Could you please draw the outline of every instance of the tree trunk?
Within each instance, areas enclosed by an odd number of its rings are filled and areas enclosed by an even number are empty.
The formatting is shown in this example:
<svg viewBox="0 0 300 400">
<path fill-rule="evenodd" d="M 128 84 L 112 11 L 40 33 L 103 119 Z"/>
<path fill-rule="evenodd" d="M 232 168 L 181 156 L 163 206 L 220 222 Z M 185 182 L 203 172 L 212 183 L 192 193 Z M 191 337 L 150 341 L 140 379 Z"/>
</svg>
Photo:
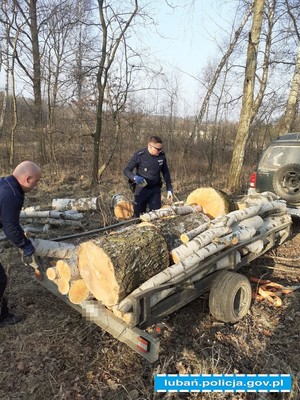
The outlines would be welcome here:
<svg viewBox="0 0 300 400">
<path fill-rule="evenodd" d="M 295 69 L 291 84 L 290 90 L 286 107 L 282 123 L 283 127 L 281 130 L 282 135 L 286 133 L 295 131 L 295 119 L 297 115 L 299 98 L 300 88 L 300 46 L 299 44 L 297 55 Z"/>
<path fill-rule="evenodd" d="M 166 242 L 163 237 L 155 227 L 143 224 L 134 227 L 134 229 L 125 229 L 107 236 L 97 238 L 80 244 L 78 252 L 78 265 L 80 273 L 86 284 L 89 290 L 99 301 L 108 306 L 112 306 L 119 303 L 120 300 L 130 293 L 143 282 L 169 265 L 169 254 Z"/>
<path fill-rule="evenodd" d="M 229 171 L 228 186 L 230 190 L 234 193 L 240 190 L 240 183 L 242 167 L 244 163 L 244 157 L 246 144 L 249 134 L 249 130 L 251 118 L 253 118 L 252 111 L 255 82 L 255 77 L 257 62 L 258 47 L 263 17 L 264 5 L 264 0 L 254 0 L 254 11 L 251 31 L 249 37 L 247 56 L 245 74 L 241 112 L 239 125 L 235 141 L 231 163 Z"/>
</svg>

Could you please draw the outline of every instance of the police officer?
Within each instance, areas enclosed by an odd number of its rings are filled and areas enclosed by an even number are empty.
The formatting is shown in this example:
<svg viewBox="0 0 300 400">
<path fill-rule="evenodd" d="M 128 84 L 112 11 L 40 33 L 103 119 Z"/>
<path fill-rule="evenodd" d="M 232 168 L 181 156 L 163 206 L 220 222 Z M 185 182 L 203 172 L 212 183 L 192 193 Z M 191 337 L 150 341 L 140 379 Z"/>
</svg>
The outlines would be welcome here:
<svg viewBox="0 0 300 400">
<path fill-rule="evenodd" d="M 167 186 L 167 200 L 171 203 L 173 199 L 173 192 L 170 174 L 165 154 L 162 150 L 162 140 L 157 136 L 153 136 L 149 138 L 148 146 L 134 153 L 132 157 L 124 170 L 124 174 L 134 186 L 134 213 L 137 218 L 140 214 L 145 213 L 148 205 L 150 211 L 152 210 L 161 208 L 161 190 L 162 184 L 161 173 Z"/>
<path fill-rule="evenodd" d="M 24 234 L 24 232 L 19 222 L 20 212 L 24 202 L 24 194 L 36 188 L 41 176 L 40 168 L 34 163 L 30 161 L 24 161 L 15 168 L 12 175 L 6 177 L 0 178 L 0 228 L 2 228 L 6 236 L 14 245 L 22 250 L 24 264 L 30 264 L 35 249 L 32 243 Z M 0 264 L 0 328 L 18 323 L 22 320 L 22 316 L 10 313 L 8 308 L 7 301 L 4 295 L 7 284 L 7 276 L 1 262 Z"/>
</svg>

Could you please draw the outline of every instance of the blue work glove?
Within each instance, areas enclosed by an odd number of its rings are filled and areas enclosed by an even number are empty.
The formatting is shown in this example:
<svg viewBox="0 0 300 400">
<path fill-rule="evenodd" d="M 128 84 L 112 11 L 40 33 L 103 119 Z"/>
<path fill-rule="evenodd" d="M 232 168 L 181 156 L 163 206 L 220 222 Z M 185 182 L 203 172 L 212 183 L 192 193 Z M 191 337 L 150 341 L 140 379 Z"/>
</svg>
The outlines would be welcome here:
<svg viewBox="0 0 300 400">
<path fill-rule="evenodd" d="M 139 185 L 146 186 L 147 183 L 146 182 L 144 178 L 138 175 L 135 175 L 134 178 L 135 183 Z"/>
<path fill-rule="evenodd" d="M 23 257 L 25 257 L 33 255 L 35 251 L 35 249 L 31 241 L 32 240 L 26 239 L 25 244 L 22 248 L 23 252 Z"/>
</svg>

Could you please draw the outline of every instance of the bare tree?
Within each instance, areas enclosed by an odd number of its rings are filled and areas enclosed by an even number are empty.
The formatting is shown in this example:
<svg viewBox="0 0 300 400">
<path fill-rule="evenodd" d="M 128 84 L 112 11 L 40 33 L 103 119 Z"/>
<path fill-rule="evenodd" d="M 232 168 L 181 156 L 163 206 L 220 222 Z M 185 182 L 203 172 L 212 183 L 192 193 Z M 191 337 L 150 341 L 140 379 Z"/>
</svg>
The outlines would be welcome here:
<svg viewBox="0 0 300 400">
<path fill-rule="evenodd" d="M 290 16 L 296 35 L 299 44 L 296 56 L 294 73 L 293 74 L 290 87 L 290 91 L 288 97 L 284 115 L 282 119 L 281 124 L 282 128 L 280 133 L 284 134 L 295 130 L 295 121 L 297 113 L 299 100 L 300 90 L 300 34 L 299 29 L 297 23 L 299 20 L 299 13 L 294 16 L 294 11 L 298 12 L 299 6 L 297 5 L 294 10 L 291 8 L 288 0 L 285 0 L 289 16 Z"/>
<path fill-rule="evenodd" d="M 245 74 L 243 91 L 241 115 L 237 133 L 235 141 L 231 163 L 229 171 L 228 183 L 228 187 L 233 193 L 240 189 L 240 180 L 246 145 L 249 134 L 249 130 L 251 119 L 254 94 L 255 78 L 257 63 L 259 41 L 263 18 L 264 4 L 264 0 L 254 0 L 253 17 L 251 31 L 249 35 Z"/>
<path fill-rule="evenodd" d="M 5 80 L 3 96 L 3 101 L 0 114 L 0 138 L 3 134 L 4 124 L 7 113 L 7 106 L 9 87 L 9 81 L 10 59 L 9 53 L 10 31 L 11 25 L 9 19 L 7 7 L 7 0 L 3 0 L 1 4 L 1 12 L 2 14 L 0 19 L 3 29 L 1 36 L 0 49 L 1 54 L 0 59 L 0 72 L 3 66 Z"/>
<path fill-rule="evenodd" d="M 102 135 L 105 97 L 105 92 L 108 82 L 110 71 L 121 43 L 125 44 L 124 40 L 125 35 L 138 11 L 138 0 L 134 0 L 133 10 L 126 13 L 122 13 L 118 14 L 113 10 L 111 5 L 105 0 L 98 0 L 98 5 L 100 22 L 102 34 L 102 40 L 100 60 L 97 75 L 97 104 L 96 127 L 93 137 L 93 156 L 92 179 L 92 184 L 96 185 L 99 180 L 98 172 L 99 164 L 100 142 Z M 112 35 L 110 35 L 109 29 L 112 29 Z"/>
<path fill-rule="evenodd" d="M 231 41 L 226 51 L 222 57 L 213 75 L 213 76 L 208 85 L 205 96 L 197 116 L 196 116 L 193 130 L 187 142 L 185 150 L 187 150 L 188 143 L 192 140 L 195 135 L 197 136 L 197 132 L 198 132 L 204 116 L 207 109 L 210 98 L 217 83 L 223 69 L 227 61 L 231 55 L 239 39 L 244 27 L 248 20 L 251 14 L 252 10 L 252 5 L 249 5 L 247 9 L 243 18 L 242 19 L 238 28 L 235 32 Z"/>
</svg>

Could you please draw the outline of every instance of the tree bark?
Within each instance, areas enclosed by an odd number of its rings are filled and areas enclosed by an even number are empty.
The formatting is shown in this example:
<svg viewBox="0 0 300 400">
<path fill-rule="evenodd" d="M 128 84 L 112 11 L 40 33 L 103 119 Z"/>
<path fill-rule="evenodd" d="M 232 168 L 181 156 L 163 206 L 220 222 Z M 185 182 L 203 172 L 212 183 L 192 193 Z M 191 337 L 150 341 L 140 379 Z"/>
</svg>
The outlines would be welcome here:
<svg viewBox="0 0 300 400">
<path fill-rule="evenodd" d="M 55 210 L 60 211 L 73 210 L 82 211 L 95 210 L 98 208 L 97 205 L 98 198 L 96 197 L 92 197 L 94 198 L 90 198 L 68 199 L 53 199 L 52 204 L 52 208 Z"/>
<path fill-rule="evenodd" d="M 240 184 L 242 165 L 243 167 L 246 144 L 249 134 L 249 129 L 252 116 L 252 111 L 255 82 L 255 77 L 257 62 L 258 47 L 263 17 L 264 5 L 264 0 L 254 0 L 254 11 L 251 31 L 249 34 L 249 38 L 247 56 L 245 74 L 240 120 L 234 146 L 231 163 L 229 171 L 228 184 L 229 189 L 234 193 L 240 191 Z"/>
<path fill-rule="evenodd" d="M 86 284 L 89 290 L 99 301 L 108 306 L 112 306 L 119 303 L 120 300 L 130 293 L 143 282 L 169 265 L 169 254 L 166 242 L 161 234 L 155 227 L 147 225 L 139 225 L 130 230 L 125 229 L 120 232 L 116 232 L 105 237 L 100 237 L 80 244 L 78 251 L 78 265 L 80 273 Z"/>
</svg>

